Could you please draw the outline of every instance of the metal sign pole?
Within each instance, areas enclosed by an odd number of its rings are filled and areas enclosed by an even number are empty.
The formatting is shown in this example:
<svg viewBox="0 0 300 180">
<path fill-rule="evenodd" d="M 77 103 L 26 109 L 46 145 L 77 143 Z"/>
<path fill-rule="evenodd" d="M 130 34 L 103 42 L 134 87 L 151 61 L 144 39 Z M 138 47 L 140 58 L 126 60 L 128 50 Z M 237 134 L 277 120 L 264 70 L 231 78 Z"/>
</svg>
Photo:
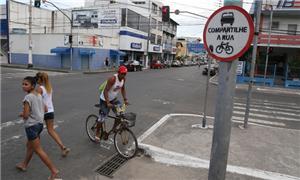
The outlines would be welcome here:
<svg viewBox="0 0 300 180">
<path fill-rule="evenodd" d="M 218 87 L 216 108 L 215 113 L 214 127 L 213 136 L 213 140 L 211 149 L 211 153 L 209 171 L 208 180 L 225 180 L 229 148 L 230 142 L 231 126 L 231 122 L 233 107 L 233 100 L 235 92 L 236 80 L 236 72 L 238 60 L 236 60 L 229 62 L 220 62 L 219 65 Z M 225 1 L 224 6 L 234 5 L 242 7 L 242 1 Z"/>
<path fill-rule="evenodd" d="M 243 128 L 247 128 L 249 115 L 250 111 L 250 102 L 252 93 L 252 89 L 254 76 L 255 65 L 257 50 L 257 46 L 259 30 L 260 18 L 261 13 L 262 1 L 258 0 L 256 0 L 255 3 L 255 12 L 256 10 L 255 17 L 255 34 L 253 42 L 252 60 L 251 63 L 250 80 L 248 86 L 248 90 L 246 106 L 244 122 L 244 124 Z"/>
</svg>

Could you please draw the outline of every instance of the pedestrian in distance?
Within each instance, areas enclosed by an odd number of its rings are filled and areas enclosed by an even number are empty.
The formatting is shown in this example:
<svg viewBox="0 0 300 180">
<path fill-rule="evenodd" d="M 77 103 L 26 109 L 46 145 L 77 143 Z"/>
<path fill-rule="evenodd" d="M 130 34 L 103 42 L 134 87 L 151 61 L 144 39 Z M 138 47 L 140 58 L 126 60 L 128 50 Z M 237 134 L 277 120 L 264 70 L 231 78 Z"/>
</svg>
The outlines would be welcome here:
<svg viewBox="0 0 300 180">
<path fill-rule="evenodd" d="M 52 98 L 53 91 L 52 86 L 49 80 L 48 74 L 44 72 L 38 72 L 36 75 L 36 79 L 39 86 L 38 85 L 37 91 L 42 97 L 44 104 L 47 106 L 48 110 L 44 115 L 44 120 L 45 120 L 48 133 L 58 145 L 60 147 L 61 151 L 61 155 L 64 157 L 66 157 L 70 151 L 70 148 L 67 148 L 63 143 L 60 137 L 57 133 L 54 128 L 54 108 Z"/>
<path fill-rule="evenodd" d="M 106 68 L 106 70 L 108 70 L 109 64 L 109 60 L 107 56 L 104 62 L 104 64 Z"/>
<path fill-rule="evenodd" d="M 36 82 L 35 77 L 28 76 L 23 79 L 22 86 L 23 90 L 27 93 L 23 101 L 23 110 L 19 116 L 23 118 L 24 122 L 25 130 L 27 138 L 27 144 L 26 155 L 24 161 L 16 165 L 16 168 L 22 171 L 26 171 L 27 168 L 32 157 L 34 152 L 35 152 L 49 169 L 51 173 L 48 179 L 53 180 L 57 178 L 59 171 L 54 165 L 46 153 L 41 146 L 40 139 L 40 134 L 43 129 L 43 118 L 44 114 L 47 110 L 47 107 L 43 103 L 42 96 L 35 91 Z"/>
</svg>

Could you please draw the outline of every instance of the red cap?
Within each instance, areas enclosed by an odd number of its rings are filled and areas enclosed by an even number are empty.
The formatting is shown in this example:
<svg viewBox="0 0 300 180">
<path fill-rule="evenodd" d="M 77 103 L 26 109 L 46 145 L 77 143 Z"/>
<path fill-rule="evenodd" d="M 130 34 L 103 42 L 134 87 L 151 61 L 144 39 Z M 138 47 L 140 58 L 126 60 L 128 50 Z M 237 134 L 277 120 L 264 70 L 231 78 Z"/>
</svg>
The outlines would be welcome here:
<svg viewBox="0 0 300 180">
<path fill-rule="evenodd" d="M 118 73 L 126 74 L 128 70 L 127 69 L 125 66 L 120 66 L 118 70 Z"/>
</svg>

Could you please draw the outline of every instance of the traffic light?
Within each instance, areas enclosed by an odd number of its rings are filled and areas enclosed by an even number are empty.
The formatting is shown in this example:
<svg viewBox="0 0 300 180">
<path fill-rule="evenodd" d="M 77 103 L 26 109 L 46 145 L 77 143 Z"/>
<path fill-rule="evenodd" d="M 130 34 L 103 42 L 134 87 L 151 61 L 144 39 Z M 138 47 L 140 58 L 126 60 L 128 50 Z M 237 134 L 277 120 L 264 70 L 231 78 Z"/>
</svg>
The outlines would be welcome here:
<svg viewBox="0 0 300 180">
<path fill-rule="evenodd" d="M 35 0 L 34 3 L 34 7 L 40 8 L 41 2 L 41 0 Z"/>
<path fill-rule="evenodd" d="M 162 6 L 162 21 L 165 22 L 169 22 L 170 16 L 170 7 L 168 6 Z"/>
<path fill-rule="evenodd" d="M 271 54 L 273 51 L 273 47 L 269 47 L 268 54 Z"/>
<path fill-rule="evenodd" d="M 71 45 L 73 41 L 72 40 L 72 35 L 69 35 L 69 42 Z"/>
</svg>

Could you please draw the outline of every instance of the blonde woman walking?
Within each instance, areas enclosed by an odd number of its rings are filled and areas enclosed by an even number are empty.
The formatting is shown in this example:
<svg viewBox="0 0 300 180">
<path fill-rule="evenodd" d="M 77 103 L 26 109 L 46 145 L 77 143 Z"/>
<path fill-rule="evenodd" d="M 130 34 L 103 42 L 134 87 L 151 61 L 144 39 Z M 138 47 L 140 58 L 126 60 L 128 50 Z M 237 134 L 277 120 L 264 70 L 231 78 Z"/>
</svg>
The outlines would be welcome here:
<svg viewBox="0 0 300 180">
<path fill-rule="evenodd" d="M 52 99 L 53 90 L 50 82 L 48 76 L 48 74 L 44 72 L 38 72 L 36 75 L 37 82 L 39 86 L 37 90 L 38 93 L 42 95 L 43 101 L 45 105 L 46 105 L 48 109 L 47 113 L 44 114 L 44 119 L 46 123 L 47 129 L 49 134 L 54 140 L 57 143 L 61 150 L 63 158 L 64 157 L 66 157 L 70 151 L 70 148 L 68 148 L 63 144 L 61 139 L 57 133 L 54 128 L 54 108 L 53 104 Z"/>
</svg>

